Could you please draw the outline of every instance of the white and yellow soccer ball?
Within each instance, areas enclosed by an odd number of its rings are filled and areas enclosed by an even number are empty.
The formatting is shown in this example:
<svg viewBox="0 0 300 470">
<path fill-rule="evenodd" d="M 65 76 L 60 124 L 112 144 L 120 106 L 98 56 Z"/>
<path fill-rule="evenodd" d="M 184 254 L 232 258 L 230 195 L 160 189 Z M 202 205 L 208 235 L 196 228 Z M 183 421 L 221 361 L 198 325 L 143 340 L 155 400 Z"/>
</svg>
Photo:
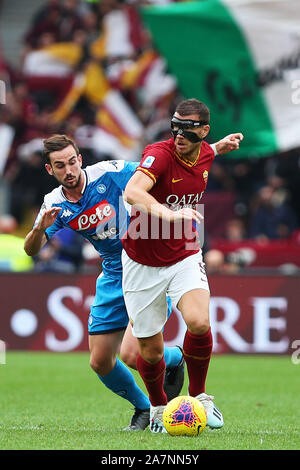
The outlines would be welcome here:
<svg viewBox="0 0 300 470">
<path fill-rule="evenodd" d="M 207 416 L 204 407 L 200 401 L 194 397 L 188 396 L 178 396 L 170 401 L 166 406 L 163 413 L 163 421 L 165 428 L 170 435 L 175 436 L 196 436 L 203 432 L 207 423 Z"/>
</svg>

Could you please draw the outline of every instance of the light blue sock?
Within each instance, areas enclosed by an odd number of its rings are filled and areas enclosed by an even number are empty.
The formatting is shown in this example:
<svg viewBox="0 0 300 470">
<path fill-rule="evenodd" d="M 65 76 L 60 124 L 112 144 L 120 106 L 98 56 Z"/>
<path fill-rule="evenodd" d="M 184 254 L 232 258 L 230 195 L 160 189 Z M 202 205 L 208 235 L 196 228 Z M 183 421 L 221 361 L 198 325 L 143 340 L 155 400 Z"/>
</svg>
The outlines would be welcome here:
<svg viewBox="0 0 300 470">
<path fill-rule="evenodd" d="M 173 347 L 165 347 L 164 350 L 164 357 L 166 365 L 166 367 L 173 367 L 177 366 L 180 362 L 182 358 L 182 354 L 181 349 L 177 346 Z"/>
<path fill-rule="evenodd" d="M 97 374 L 102 383 L 109 389 L 116 394 L 127 400 L 132 403 L 134 407 L 144 410 L 150 408 L 150 403 L 149 399 L 139 387 L 136 383 L 133 375 L 127 367 L 117 358 L 115 366 L 111 372 L 105 376 L 101 376 Z"/>
</svg>

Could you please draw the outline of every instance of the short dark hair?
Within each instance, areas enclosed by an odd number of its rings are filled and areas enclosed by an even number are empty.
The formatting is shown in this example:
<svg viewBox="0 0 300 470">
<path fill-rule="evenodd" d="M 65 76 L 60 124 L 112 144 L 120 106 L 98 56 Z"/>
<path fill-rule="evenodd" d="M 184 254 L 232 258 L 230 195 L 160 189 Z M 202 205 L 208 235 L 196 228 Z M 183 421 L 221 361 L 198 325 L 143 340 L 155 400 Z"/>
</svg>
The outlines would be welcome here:
<svg viewBox="0 0 300 470">
<path fill-rule="evenodd" d="M 62 150 L 70 145 L 72 145 L 78 156 L 79 154 L 79 150 L 77 144 L 69 137 L 65 135 L 57 134 L 48 138 L 43 141 L 44 146 L 43 151 L 43 157 L 45 158 L 46 162 L 50 164 L 51 163 L 50 158 L 50 153 Z"/>
<path fill-rule="evenodd" d="M 180 102 L 177 106 L 175 111 L 179 114 L 183 116 L 191 115 L 192 114 L 196 114 L 199 116 L 199 120 L 207 122 L 207 125 L 210 121 L 210 112 L 208 107 L 202 102 L 194 98 L 184 100 Z"/>
</svg>

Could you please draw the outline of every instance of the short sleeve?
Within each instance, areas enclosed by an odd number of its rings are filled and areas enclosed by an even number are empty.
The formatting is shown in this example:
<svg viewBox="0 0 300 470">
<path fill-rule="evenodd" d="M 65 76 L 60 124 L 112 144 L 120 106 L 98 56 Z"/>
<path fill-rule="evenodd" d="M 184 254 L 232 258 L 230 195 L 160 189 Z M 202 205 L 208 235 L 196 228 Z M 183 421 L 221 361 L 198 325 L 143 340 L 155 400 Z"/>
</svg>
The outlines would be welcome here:
<svg viewBox="0 0 300 470">
<path fill-rule="evenodd" d="M 129 180 L 132 176 L 137 168 L 138 164 L 137 162 L 124 162 L 124 163 L 123 167 L 118 169 L 114 172 L 112 176 L 113 180 L 117 186 L 122 190 L 120 191 L 124 191 L 127 184 Z"/>
<path fill-rule="evenodd" d="M 156 183 L 159 178 L 165 171 L 167 169 L 169 156 L 167 151 L 163 148 L 158 146 L 157 147 L 153 146 L 149 146 L 145 148 L 140 164 L 137 168 L 137 171 L 141 171 L 148 176 Z"/>
</svg>

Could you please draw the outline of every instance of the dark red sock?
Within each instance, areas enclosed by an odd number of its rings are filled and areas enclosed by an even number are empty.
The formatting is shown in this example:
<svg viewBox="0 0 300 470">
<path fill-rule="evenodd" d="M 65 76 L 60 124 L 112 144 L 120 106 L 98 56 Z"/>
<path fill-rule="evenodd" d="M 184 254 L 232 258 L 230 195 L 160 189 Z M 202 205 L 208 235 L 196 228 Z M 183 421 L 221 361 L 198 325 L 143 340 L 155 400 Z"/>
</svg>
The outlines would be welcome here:
<svg viewBox="0 0 300 470">
<path fill-rule="evenodd" d="M 152 405 L 155 406 L 163 405 L 167 404 L 167 397 L 165 393 L 163 388 L 165 371 L 166 365 L 163 357 L 157 364 L 151 364 L 144 360 L 141 355 L 138 355 L 136 363 L 138 371 L 140 374 L 144 382 L 149 394 L 149 399 Z"/>
<path fill-rule="evenodd" d="M 183 347 L 184 358 L 186 362 L 189 379 L 189 394 L 192 396 L 196 396 L 201 393 L 205 392 L 205 385 L 208 368 L 212 351 L 213 341 L 212 339 L 211 328 L 203 335 L 196 335 L 191 333 L 187 330 L 184 340 Z"/>
</svg>

